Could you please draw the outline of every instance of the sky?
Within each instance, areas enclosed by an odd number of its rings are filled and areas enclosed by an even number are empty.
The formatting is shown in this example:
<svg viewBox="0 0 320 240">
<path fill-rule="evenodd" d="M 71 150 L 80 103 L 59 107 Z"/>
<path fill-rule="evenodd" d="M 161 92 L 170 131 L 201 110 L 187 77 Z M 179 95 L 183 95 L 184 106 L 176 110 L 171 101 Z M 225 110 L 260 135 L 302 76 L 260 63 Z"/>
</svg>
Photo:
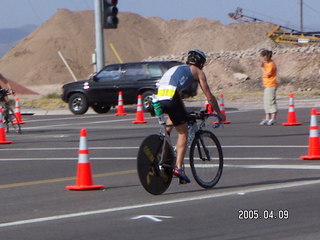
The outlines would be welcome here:
<svg viewBox="0 0 320 240">
<path fill-rule="evenodd" d="M 257 18 L 266 21 L 270 21 L 280 25 L 300 30 L 300 0 L 203 0 L 118 0 L 118 8 L 120 12 L 133 12 L 145 17 L 155 16 L 160 17 L 166 20 L 173 19 L 179 19 L 184 20 L 198 17 L 202 17 L 214 20 L 218 20 L 225 25 L 236 22 L 228 17 L 228 13 L 235 11 L 237 7 L 242 7 L 244 15 Z M 90 10 L 94 9 L 95 0 L 0 0 L 0 28 L 14 28 L 29 24 L 33 24 L 40 25 L 54 15 L 59 8 L 64 8 L 75 11 L 91 9 Z M 320 0 L 303 0 L 303 23 L 305 31 L 320 31 Z"/>
</svg>

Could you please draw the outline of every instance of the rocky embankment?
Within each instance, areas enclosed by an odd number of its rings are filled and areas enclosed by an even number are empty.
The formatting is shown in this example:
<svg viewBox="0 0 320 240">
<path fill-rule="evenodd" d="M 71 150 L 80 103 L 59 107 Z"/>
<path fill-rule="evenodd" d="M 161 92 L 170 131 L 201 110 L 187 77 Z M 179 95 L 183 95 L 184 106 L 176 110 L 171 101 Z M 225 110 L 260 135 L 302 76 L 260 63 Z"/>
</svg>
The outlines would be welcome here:
<svg viewBox="0 0 320 240">
<path fill-rule="evenodd" d="M 266 48 L 271 50 L 275 53 L 273 57 L 278 67 L 279 89 L 285 91 L 309 91 L 319 89 L 320 77 L 320 44 L 301 46 L 286 46 L 277 44 L 269 40 L 262 44 L 258 47 L 237 51 L 206 52 L 208 62 L 204 70 L 208 77 L 210 84 L 215 90 L 232 91 L 252 91 L 262 89 L 261 82 L 261 72 L 259 66 L 259 53 L 261 49 Z M 174 60 L 185 61 L 186 57 L 186 52 L 182 52 L 177 54 L 155 57 L 150 57 L 144 60 Z"/>
</svg>

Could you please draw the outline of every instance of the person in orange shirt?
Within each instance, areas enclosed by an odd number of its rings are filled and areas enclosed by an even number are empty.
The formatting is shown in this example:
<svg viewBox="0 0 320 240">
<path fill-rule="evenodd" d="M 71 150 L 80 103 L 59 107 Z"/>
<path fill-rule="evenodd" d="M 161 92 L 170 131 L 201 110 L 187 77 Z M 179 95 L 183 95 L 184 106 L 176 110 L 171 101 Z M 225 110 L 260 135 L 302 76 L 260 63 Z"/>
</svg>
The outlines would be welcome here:
<svg viewBox="0 0 320 240">
<path fill-rule="evenodd" d="M 277 67 L 275 63 L 272 59 L 272 51 L 266 50 L 262 50 L 260 54 L 261 59 L 262 79 L 264 88 L 264 101 L 265 119 L 260 122 L 260 125 L 273 125 L 276 123 L 277 113 L 276 90 L 277 92 Z"/>
</svg>

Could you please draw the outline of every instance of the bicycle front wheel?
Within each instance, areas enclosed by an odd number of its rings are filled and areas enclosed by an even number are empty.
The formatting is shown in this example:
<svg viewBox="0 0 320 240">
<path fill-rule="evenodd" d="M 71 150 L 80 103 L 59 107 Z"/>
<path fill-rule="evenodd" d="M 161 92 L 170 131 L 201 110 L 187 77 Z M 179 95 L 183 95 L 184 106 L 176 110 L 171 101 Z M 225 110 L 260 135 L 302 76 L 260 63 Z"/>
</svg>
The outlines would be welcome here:
<svg viewBox="0 0 320 240">
<path fill-rule="evenodd" d="M 211 188 L 217 184 L 222 174 L 223 168 L 223 154 L 221 146 L 219 141 L 215 135 L 211 132 L 206 130 L 197 132 L 192 142 L 190 148 L 190 165 L 194 178 L 199 185 L 204 188 Z"/>
</svg>

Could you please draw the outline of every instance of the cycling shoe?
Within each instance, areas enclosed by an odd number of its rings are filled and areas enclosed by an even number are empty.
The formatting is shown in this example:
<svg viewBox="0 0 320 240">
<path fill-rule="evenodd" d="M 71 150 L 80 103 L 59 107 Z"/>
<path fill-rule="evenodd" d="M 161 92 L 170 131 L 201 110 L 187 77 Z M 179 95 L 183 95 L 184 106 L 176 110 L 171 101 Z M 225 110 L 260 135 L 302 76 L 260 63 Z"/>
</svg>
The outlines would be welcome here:
<svg viewBox="0 0 320 240">
<path fill-rule="evenodd" d="M 179 178 L 179 183 L 182 184 L 186 184 L 191 182 L 189 178 L 186 175 L 183 169 L 174 168 L 173 173 L 175 176 Z"/>
</svg>

